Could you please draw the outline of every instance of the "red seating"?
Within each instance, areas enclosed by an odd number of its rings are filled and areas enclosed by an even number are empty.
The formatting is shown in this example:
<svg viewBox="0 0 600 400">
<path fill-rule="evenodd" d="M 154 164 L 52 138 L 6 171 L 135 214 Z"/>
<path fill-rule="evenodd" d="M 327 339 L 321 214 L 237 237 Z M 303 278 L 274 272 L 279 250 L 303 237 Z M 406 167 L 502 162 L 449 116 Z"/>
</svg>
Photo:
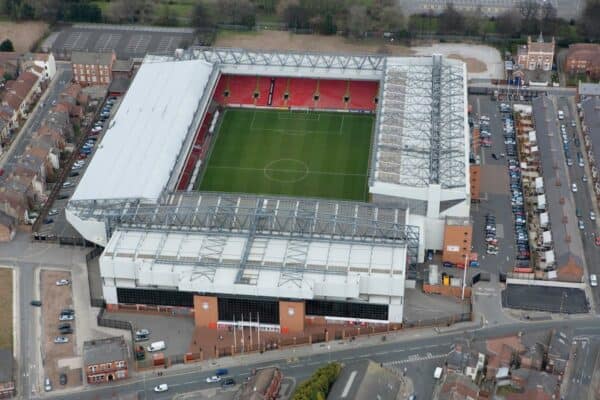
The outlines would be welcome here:
<svg viewBox="0 0 600 400">
<path fill-rule="evenodd" d="M 349 109 L 358 110 L 364 110 L 375 111 L 376 107 L 375 99 L 378 95 L 378 82 L 372 81 L 350 81 L 349 90 L 350 100 L 348 106 Z"/>
<path fill-rule="evenodd" d="M 268 103 L 272 77 L 263 76 L 222 75 L 217 84 L 214 96 L 215 101 L 222 105 L 236 104 L 253 105 L 264 107 L 270 106 L 275 107 L 297 107 L 341 110 L 348 109 L 356 110 L 375 111 L 377 105 L 375 99 L 378 95 L 378 81 L 351 81 L 345 80 L 277 77 L 274 81 L 273 95 L 271 104 Z M 313 99 L 318 94 L 318 100 Z M 259 97 L 254 97 L 257 92 Z M 224 96 L 227 91 L 228 96 Z M 348 101 L 344 101 L 346 97 Z"/>
<path fill-rule="evenodd" d="M 315 108 L 315 103 L 314 96 L 317 91 L 317 79 L 299 78 L 290 79 L 289 83 L 288 100 L 287 105 L 291 107 L 308 107 Z"/>
<path fill-rule="evenodd" d="M 259 97 L 255 99 L 255 104 L 258 106 L 268 106 L 268 99 L 271 82 L 271 77 L 258 77 L 257 90 L 259 94 Z"/>
<path fill-rule="evenodd" d="M 318 89 L 319 99 L 317 105 L 318 108 L 333 109 L 346 109 L 346 104 L 343 97 L 347 95 L 348 85 L 348 81 L 336 80 L 320 80 Z"/>
<path fill-rule="evenodd" d="M 273 107 L 283 107 L 287 106 L 287 102 L 284 98 L 284 94 L 288 92 L 290 78 L 276 78 L 275 81 L 272 104 Z"/>
<path fill-rule="evenodd" d="M 204 147 L 204 140 L 212 121 L 212 113 L 207 112 L 198 131 L 184 168 L 180 176 L 179 183 L 177 186 L 177 190 L 186 190 L 192 177 L 194 169 L 198 160 L 202 158 Z"/>
</svg>

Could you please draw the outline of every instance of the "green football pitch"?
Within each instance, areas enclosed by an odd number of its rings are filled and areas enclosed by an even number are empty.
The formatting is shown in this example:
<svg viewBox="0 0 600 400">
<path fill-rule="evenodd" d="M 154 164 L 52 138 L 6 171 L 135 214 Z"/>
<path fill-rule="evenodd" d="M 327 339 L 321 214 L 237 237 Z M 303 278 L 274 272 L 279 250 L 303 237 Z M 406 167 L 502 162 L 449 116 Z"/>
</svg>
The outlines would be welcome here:
<svg viewBox="0 0 600 400">
<path fill-rule="evenodd" d="M 260 194 L 267 194 L 367 201 L 367 176 L 374 115 L 324 112 L 298 112 L 266 110 L 227 109 L 223 117 L 220 128 L 203 174 L 199 175 L 200 182 L 196 184 L 199 190 Z"/>
</svg>

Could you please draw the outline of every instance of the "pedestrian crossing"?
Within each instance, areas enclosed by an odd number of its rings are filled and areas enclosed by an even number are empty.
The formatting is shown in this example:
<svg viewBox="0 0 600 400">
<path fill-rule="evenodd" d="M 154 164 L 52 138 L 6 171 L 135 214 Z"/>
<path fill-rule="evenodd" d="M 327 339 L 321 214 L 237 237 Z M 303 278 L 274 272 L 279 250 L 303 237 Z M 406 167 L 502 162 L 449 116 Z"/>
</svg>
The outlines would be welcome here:
<svg viewBox="0 0 600 400">
<path fill-rule="evenodd" d="M 440 354 L 433 354 L 429 352 L 423 355 L 417 354 L 410 355 L 407 359 L 388 362 L 382 364 L 387 367 L 393 368 L 397 366 L 409 363 L 417 362 L 436 359 L 444 358 L 448 356 L 448 353 Z"/>
</svg>

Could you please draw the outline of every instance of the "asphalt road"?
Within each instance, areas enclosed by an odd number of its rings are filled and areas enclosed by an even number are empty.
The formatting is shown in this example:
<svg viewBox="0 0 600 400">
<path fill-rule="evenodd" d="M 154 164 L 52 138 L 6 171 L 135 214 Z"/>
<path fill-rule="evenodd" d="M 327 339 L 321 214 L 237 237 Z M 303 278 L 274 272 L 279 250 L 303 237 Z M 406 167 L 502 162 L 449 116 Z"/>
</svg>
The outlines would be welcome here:
<svg viewBox="0 0 600 400">
<path fill-rule="evenodd" d="M 600 337 L 588 337 L 584 336 L 573 339 L 573 354 L 571 367 L 572 371 L 570 379 L 566 384 L 568 385 L 566 399 L 584 399 L 589 397 L 588 393 L 592 380 L 592 376 L 600 348 Z"/>
<path fill-rule="evenodd" d="M 57 63 L 57 72 L 52 82 L 43 97 L 45 105 L 42 107 L 38 104 L 33 111 L 5 156 L 0 161 L 0 169 L 4 164 L 17 161 L 23 153 L 31 140 L 33 134 L 40 126 L 41 122 L 45 119 L 50 108 L 53 100 L 58 98 L 58 96 L 70 82 L 72 75 L 70 65 L 65 63 Z"/>
<path fill-rule="evenodd" d="M 239 382 L 247 377 L 252 369 L 275 365 L 281 369 L 284 375 L 298 382 L 308 377 L 318 366 L 330 361 L 338 361 L 348 364 L 361 360 L 368 359 L 402 369 L 407 365 L 407 373 L 410 377 L 412 371 L 425 378 L 421 385 L 416 386 L 417 394 L 426 387 L 433 387 L 432 371 L 419 370 L 419 365 L 428 360 L 438 360 L 440 366 L 457 336 L 466 337 L 472 340 L 476 340 L 513 334 L 519 331 L 526 332 L 542 329 L 556 328 L 561 329 L 572 329 L 577 336 L 587 336 L 600 335 L 600 325 L 596 318 L 587 318 L 564 321 L 548 321 L 533 323 L 518 323 L 466 331 L 453 331 L 439 335 L 426 333 L 419 337 L 361 347 L 350 344 L 342 350 L 328 350 L 326 346 L 320 347 L 309 355 L 297 357 L 292 363 L 285 359 L 263 362 L 258 361 L 259 355 L 236 359 L 238 366 L 228 367 L 229 374 Z M 176 369 L 167 369 L 161 378 L 154 373 L 149 373 L 114 385 L 94 387 L 76 393 L 48 394 L 44 398 L 58 398 L 68 400 L 83 399 L 111 399 L 115 394 L 146 393 L 146 399 L 170 399 L 176 394 L 209 388 L 212 384 L 205 383 L 204 379 L 222 365 L 215 365 L 204 370 L 199 365 Z M 167 383 L 171 389 L 166 393 L 158 394 L 152 393 L 152 388 L 161 383 Z"/>
<path fill-rule="evenodd" d="M 571 182 L 576 183 L 578 188 L 578 192 L 572 192 L 575 202 L 576 208 L 580 210 L 584 224 L 584 229 L 580 231 L 588 273 L 600 274 L 600 248 L 595 246 L 593 234 L 598 233 L 596 226 L 596 221 L 592 221 L 589 216 L 591 211 L 595 209 L 588 183 L 591 179 L 588 164 L 583 168 L 578 166 L 576 152 L 585 153 L 584 143 L 579 123 L 576 128 L 571 127 L 571 121 L 577 118 L 574 103 L 565 97 L 559 97 L 555 99 L 555 105 L 565 113 L 565 117 L 564 121 L 570 141 L 571 151 L 571 157 L 574 162 L 573 166 L 567 168 Z M 600 291 L 596 288 L 591 288 L 593 295 L 595 304 L 600 304 Z M 576 136 L 579 140 L 580 146 L 576 147 L 574 139 Z M 586 184 L 582 179 L 585 174 L 589 180 Z M 588 280 L 587 275 L 584 279 Z"/>
</svg>

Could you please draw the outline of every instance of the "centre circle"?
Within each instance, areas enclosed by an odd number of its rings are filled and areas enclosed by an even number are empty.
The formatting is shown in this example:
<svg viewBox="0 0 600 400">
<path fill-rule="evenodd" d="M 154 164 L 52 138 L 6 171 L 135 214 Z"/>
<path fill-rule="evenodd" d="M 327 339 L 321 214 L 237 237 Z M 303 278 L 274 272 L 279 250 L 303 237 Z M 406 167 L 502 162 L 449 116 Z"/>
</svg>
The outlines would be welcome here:
<svg viewBox="0 0 600 400">
<path fill-rule="evenodd" d="M 295 159 L 283 158 L 285 159 L 280 159 L 269 162 L 264 168 L 264 173 L 266 178 L 273 181 L 283 183 L 295 183 L 301 181 L 308 175 L 309 171 L 308 167 L 305 162 Z"/>
</svg>

